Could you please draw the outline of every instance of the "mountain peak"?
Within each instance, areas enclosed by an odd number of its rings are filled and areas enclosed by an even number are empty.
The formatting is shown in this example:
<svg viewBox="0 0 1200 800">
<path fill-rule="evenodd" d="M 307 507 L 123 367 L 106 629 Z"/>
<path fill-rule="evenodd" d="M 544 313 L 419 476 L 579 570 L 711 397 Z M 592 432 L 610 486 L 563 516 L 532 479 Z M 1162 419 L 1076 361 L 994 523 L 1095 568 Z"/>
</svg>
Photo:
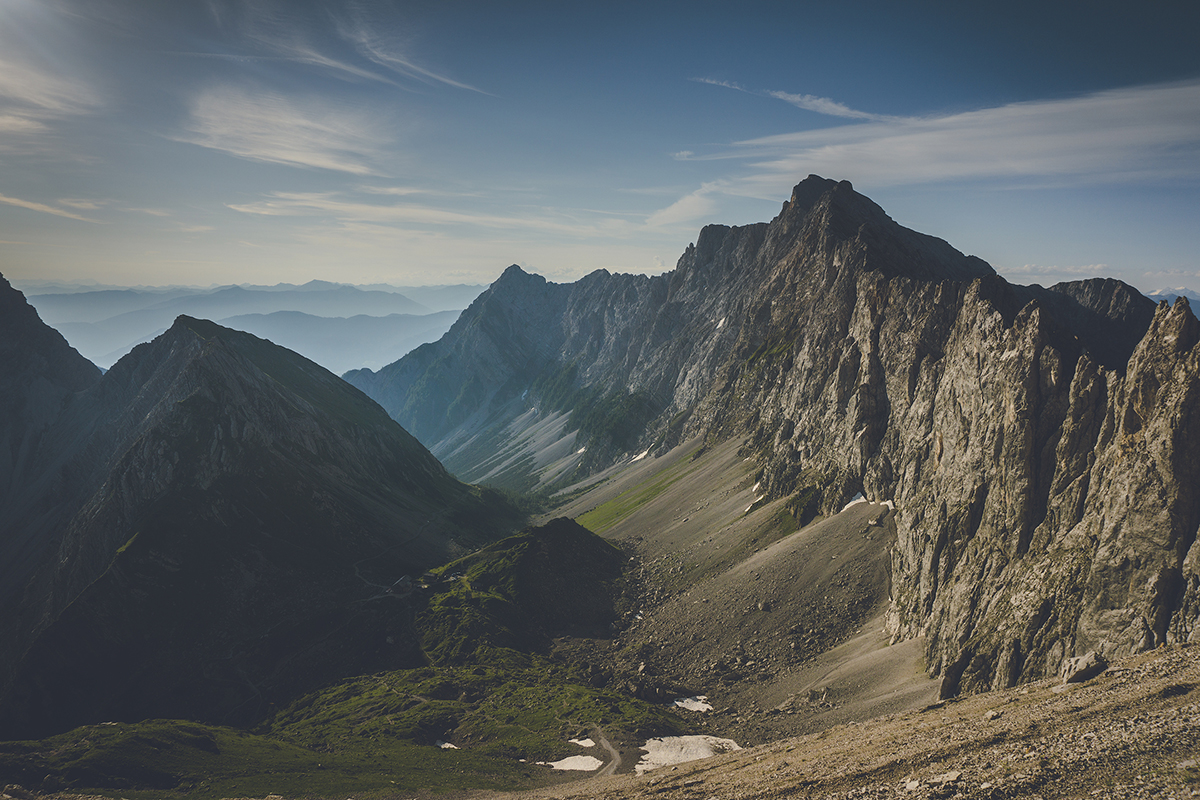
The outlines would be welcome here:
<svg viewBox="0 0 1200 800">
<path fill-rule="evenodd" d="M 827 193 L 840 188 L 853 192 L 853 188 L 849 181 L 840 182 L 813 174 L 810 175 L 794 187 L 791 197 L 785 206 L 794 212 L 806 213 Z"/>
<path fill-rule="evenodd" d="M 494 283 L 493 287 L 502 284 L 514 284 L 519 285 L 533 283 L 546 283 L 546 279 L 538 274 L 527 272 L 517 264 L 513 264 L 508 267 Z"/>
<path fill-rule="evenodd" d="M 0 362 L 6 374 L 12 375 L 20 364 L 27 362 L 52 380 L 63 383 L 70 389 L 81 389 L 98 379 L 100 371 L 68 344 L 61 334 L 44 323 L 33 306 L 29 304 L 24 295 L 0 275 Z"/>
<path fill-rule="evenodd" d="M 511 528 L 506 505 L 454 480 L 429 453 L 369 398 L 318 365 L 265 339 L 181 314 L 167 332 L 122 358 L 94 386 L 52 407 L 47 390 L 29 395 L 54 414 L 40 427 L 1 414 L 0 449 L 0 488 L 15 487 L 0 496 L 0 735 L 39 735 L 102 719 L 178 716 L 244 723 L 332 678 L 412 664 L 412 633 L 388 605 L 366 603 L 399 576 L 421 571 Z M 163 607 L 189 623 L 164 622 Z M 38 457 L 27 469 L 18 460 L 28 451 Z M 174 636 L 181 627 L 189 630 L 187 642 Z M 11 345 L 0 335 L 0 352 Z"/>
</svg>

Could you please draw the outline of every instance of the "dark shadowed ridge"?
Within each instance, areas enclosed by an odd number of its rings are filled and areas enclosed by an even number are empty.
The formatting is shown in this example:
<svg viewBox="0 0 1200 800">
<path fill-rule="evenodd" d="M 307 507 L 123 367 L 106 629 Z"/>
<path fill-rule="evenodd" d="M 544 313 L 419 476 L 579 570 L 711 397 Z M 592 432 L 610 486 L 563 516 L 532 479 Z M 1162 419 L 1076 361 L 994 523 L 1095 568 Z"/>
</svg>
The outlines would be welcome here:
<svg viewBox="0 0 1200 800">
<path fill-rule="evenodd" d="M 56 504 L 47 498 L 70 478 L 38 464 L 37 456 L 45 438 L 52 435 L 51 425 L 75 394 L 99 382 L 102 372 L 74 350 L 57 331 L 45 325 L 20 293 L 0 275 L 0 603 L 19 591 L 22 579 L 42 555 L 46 531 L 56 518 Z"/>
<path fill-rule="evenodd" d="M 38 439 L 23 481 L 12 486 L 31 508 L 53 509 L 40 522 L 41 558 L 26 560 L 11 580 L 23 593 L 5 603 L 0 681 L 0 737 L 29 737 L 101 720 L 182 717 L 214 722 L 245 723 L 261 718 L 271 707 L 335 678 L 388 667 L 411 666 L 420 659 L 409 620 L 384 591 L 403 574 L 416 574 L 514 529 L 519 516 L 501 500 L 454 480 L 430 453 L 362 393 L 306 359 L 261 339 L 204 321 L 181 316 L 165 334 L 131 352 L 102 377 L 69 396 Z M 3 542 L 26 538 L 30 529 L 7 519 Z"/>
</svg>

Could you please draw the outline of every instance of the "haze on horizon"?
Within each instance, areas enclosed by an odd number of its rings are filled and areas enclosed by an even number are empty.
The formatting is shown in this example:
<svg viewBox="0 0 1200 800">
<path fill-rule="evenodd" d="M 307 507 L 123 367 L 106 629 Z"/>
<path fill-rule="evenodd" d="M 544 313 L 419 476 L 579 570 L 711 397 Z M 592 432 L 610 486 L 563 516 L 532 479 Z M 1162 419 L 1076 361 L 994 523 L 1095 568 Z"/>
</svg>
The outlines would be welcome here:
<svg viewBox="0 0 1200 800">
<path fill-rule="evenodd" d="M 598 269 L 655 273 L 669 269 L 703 224 L 767 221 L 807 173 L 850 180 L 900 222 L 983 258 L 1008 279 L 1027 284 L 1111 274 L 1144 290 L 1200 284 L 1200 13 L 1178 2 L 1013 4 L 983 10 L 947 2 L 749 3 L 734 10 L 722 3 L 607 4 L 231 0 L 0 0 L 0 271 L 13 281 L 51 280 L 153 285 L 331 281 L 412 285 L 491 282 L 510 262 L 563 282 Z"/>
</svg>

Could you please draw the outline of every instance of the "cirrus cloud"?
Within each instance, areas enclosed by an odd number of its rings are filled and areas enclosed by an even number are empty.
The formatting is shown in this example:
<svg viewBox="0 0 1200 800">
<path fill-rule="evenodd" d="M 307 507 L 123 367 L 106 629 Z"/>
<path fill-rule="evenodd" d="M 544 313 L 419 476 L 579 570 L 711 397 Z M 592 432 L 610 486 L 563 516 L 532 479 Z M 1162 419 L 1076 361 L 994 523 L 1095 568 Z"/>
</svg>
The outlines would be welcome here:
<svg viewBox="0 0 1200 800">
<path fill-rule="evenodd" d="M 939 116 L 884 119 L 743 141 L 708 157 L 752 160 L 750 174 L 732 182 L 730 192 L 768 198 L 785 193 L 798 176 L 814 173 L 867 181 L 875 187 L 969 180 L 1031 180 L 1073 184 L 1104 182 L 1156 181 L 1200 178 L 1200 81 L 1109 90 L 1067 99 L 1026 102 Z"/>
<path fill-rule="evenodd" d="M 376 173 L 372 163 L 380 156 L 389 139 L 380 123 L 360 113 L 341 108 L 320 99 L 294 100 L 277 93 L 263 91 L 255 92 L 233 87 L 219 87 L 202 92 L 191 104 L 190 116 L 182 131 L 170 138 L 252 160 L 293 166 L 331 170 L 366 176 Z"/>
</svg>

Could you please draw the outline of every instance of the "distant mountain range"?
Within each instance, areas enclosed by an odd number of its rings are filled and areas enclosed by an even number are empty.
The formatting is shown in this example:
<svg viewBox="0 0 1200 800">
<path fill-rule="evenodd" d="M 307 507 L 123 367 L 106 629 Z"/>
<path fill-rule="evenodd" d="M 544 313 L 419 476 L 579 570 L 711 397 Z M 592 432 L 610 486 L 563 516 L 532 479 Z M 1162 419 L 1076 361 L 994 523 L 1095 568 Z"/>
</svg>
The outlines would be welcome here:
<svg viewBox="0 0 1200 800">
<path fill-rule="evenodd" d="M 230 286 L 207 289 L 188 288 L 152 289 L 104 289 L 69 292 L 59 285 L 53 293 L 34 294 L 28 298 L 44 321 L 58 329 L 81 354 L 106 369 L 138 344 L 146 342 L 165 331 L 180 314 L 238 325 L 229 320 L 255 315 L 248 322 L 263 334 L 335 371 L 388 364 L 422 342 L 435 340 L 448 328 L 458 310 L 469 304 L 485 287 L 478 285 L 414 287 L 359 287 L 314 280 L 304 285 Z M 302 323 L 295 316 L 263 319 L 283 311 L 308 315 Z M 355 317 L 372 317 L 375 321 L 346 321 Z"/>
<path fill-rule="evenodd" d="M 1156 302 L 1165 300 L 1172 304 L 1178 297 L 1186 297 L 1191 303 L 1200 302 L 1200 292 L 1184 287 L 1179 287 L 1168 289 L 1161 289 L 1151 292 L 1146 293 L 1147 297 Z"/>
</svg>

